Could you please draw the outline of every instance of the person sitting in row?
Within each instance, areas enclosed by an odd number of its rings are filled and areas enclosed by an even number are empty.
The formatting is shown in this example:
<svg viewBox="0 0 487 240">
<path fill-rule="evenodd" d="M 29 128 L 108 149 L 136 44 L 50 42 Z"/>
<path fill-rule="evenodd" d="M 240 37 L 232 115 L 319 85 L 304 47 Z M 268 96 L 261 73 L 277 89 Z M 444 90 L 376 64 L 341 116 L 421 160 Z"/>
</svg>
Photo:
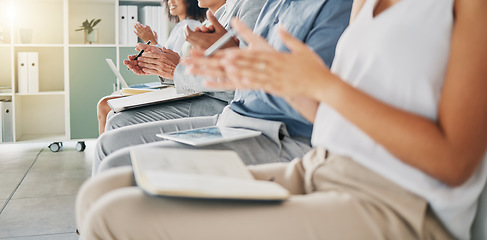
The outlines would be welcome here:
<svg viewBox="0 0 487 240">
<path fill-rule="evenodd" d="M 277 52 L 262 39 L 237 22 L 233 26 L 251 46 L 248 50 L 224 50 L 208 60 L 196 52 L 190 61 L 194 73 L 224 77 L 224 82 L 209 82 L 208 86 L 227 88 L 264 89 L 268 92 L 289 98 L 307 96 L 317 103 L 313 108 L 301 109 L 304 115 L 315 123 L 312 140 L 314 148 L 301 159 L 296 159 L 290 163 L 275 163 L 248 167 L 257 179 L 267 180 L 272 178 L 294 194 L 290 199 L 280 204 L 210 201 L 150 197 L 134 186 L 131 167 L 114 169 L 88 181 L 80 190 L 76 201 L 77 221 L 83 238 L 98 239 L 280 239 L 469 239 L 470 226 L 474 217 L 478 196 L 485 184 L 487 176 L 487 164 L 484 156 L 487 149 L 487 80 L 487 70 L 483 65 L 487 60 L 487 30 L 483 25 L 487 20 L 487 2 L 480 0 L 355 0 L 350 26 L 339 41 L 333 66 L 330 71 L 318 54 L 285 31 L 280 32 L 283 43 L 290 49 L 290 53 Z"/>
<path fill-rule="evenodd" d="M 202 96 L 190 99 L 156 104 L 126 111 L 115 114 L 111 111 L 106 127 L 107 130 L 115 129 L 126 126 L 135 124 L 187 117 L 208 116 L 214 115 L 220 113 L 224 107 L 228 105 L 233 98 L 234 91 L 218 91 L 202 88 L 202 79 L 187 73 L 184 66 L 179 63 L 179 56 L 166 53 L 157 54 L 157 49 L 144 45 L 140 45 L 140 49 L 156 54 L 148 54 L 136 61 L 127 60 L 125 62 L 134 73 L 144 75 L 157 75 L 169 79 L 173 79 L 176 90 L 180 93 L 186 93 L 203 92 Z M 187 42 L 184 44 L 181 57 L 187 57 L 190 48 L 201 49 L 206 49 L 210 46 L 225 33 L 229 25 L 231 17 L 237 16 L 252 28 L 254 25 L 265 1 L 257 0 L 228 0 L 225 4 L 216 11 L 212 8 L 214 10 L 208 12 L 208 18 L 202 26 L 194 30 L 186 29 L 186 34 Z M 230 41 L 225 47 L 240 46 L 245 46 L 245 42 Z M 213 3 L 207 0 L 199 2 L 205 6 L 211 6 Z"/>
<path fill-rule="evenodd" d="M 155 45 L 164 50 L 168 51 L 172 51 L 180 55 L 182 47 L 185 41 L 184 29 L 187 27 L 194 29 L 200 26 L 205 19 L 206 8 L 199 8 L 197 0 L 162 0 L 161 3 L 165 8 L 169 21 L 177 23 L 171 32 L 163 48 L 159 42 L 157 33 L 150 28 L 150 26 L 145 26 L 140 23 L 136 23 L 134 32 L 142 41 L 146 42 L 151 41 L 151 45 Z M 111 95 L 101 98 L 97 105 L 98 129 L 100 134 L 104 133 L 108 113 L 112 110 L 111 109 L 106 102 L 111 99 L 119 98 L 120 96 Z"/>
<path fill-rule="evenodd" d="M 300 104 L 305 106 L 309 104 L 309 99 L 302 97 L 294 98 L 290 104 L 285 99 L 271 95 L 259 90 L 251 91 L 243 91 L 237 90 L 233 102 L 218 115 L 205 117 L 195 117 L 133 125 L 114 130 L 108 131 L 98 139 L 96 146 L 93 172 L 101 171 L 108 168 L 130 164 L 129 148 L 134 145 L 166 147 L 193 148 L 193 146 L 163 140 L 155 135 L 162 132 L 170 132 L 205 127 L 216 126 L 237 127 L 260 131 L 262 135 L 237 141 L 220 143 L 202 147 L 208 149 L 229 149 L 237 151 L 246 164 L 255 164 L 267 162 L 288 162 L 294 158 L 300 156 L 309 150 L 311 146 L 310 142 L 312 127 L 312 123 L 295 110 L 293 105 Z M 306 43 L 317 52 L 324 61 L 330 66 L 334 57 L 336 42 L 348 24 L 353 0 L 342 1 L 334 0 L 305 0 L 290 4 L 285 0 L 266 2 L 255 25 L 254 32 L 267 38 L 277 50 L 287 50 L 276 34 L 279 24 L 283 25 L 290 29 L 295 36 Z M 306 18 L 302 19 L 294 16 L 306 12 Z"/>
</svg>

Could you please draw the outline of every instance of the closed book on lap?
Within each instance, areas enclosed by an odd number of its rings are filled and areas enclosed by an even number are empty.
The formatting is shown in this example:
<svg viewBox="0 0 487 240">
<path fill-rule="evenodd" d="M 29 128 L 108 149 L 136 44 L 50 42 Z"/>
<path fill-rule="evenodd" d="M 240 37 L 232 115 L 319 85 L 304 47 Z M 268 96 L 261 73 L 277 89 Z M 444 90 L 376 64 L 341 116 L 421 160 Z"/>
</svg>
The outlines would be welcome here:
<svg viewBox="0 0 487 240">
<path fill-rule="evenodd" d="M 175 87 L 167 87 L 156 91 L 152 91 L 116 99 L 108 100 L 107 103 L 114 112 L 119 112 L 130 109 L 146 106 L 159 103 L 184 99 L 196 97 L 201 95 L 201 93 L 181 94 L 177 94 Z"/>
<path fill-rule="evenodd" d="M 141 189 L 150 195 L 159 196 L 206 199 L 216 199 L 266 201 L 283 201 L 291 196 L 287 190 L 275 182 L 255 180 L 238 155 L 232 151 L 203 150 L 160 148 L 139 148 L 131 148 L 130 154 L 136 182 Z"/>
</svg>

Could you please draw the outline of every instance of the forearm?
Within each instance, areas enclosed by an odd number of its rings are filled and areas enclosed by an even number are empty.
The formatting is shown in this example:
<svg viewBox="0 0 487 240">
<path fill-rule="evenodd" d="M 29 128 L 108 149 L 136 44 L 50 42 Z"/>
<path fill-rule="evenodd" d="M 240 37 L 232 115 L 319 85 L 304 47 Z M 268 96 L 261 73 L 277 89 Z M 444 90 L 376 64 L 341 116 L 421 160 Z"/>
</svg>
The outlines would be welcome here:
<svg viewBox="0 0 487 240">
<path fill-rule="evenodd" d="M 476 143 L 473 137 L 464 138 L 461 134 L 448 134 L 444 127 L 439 123 L 418 115 L 407 112 L 386 104 L 341 81 L 337 81 L 337 85 L 331 88 L 313 86 L 312 94 L 317 100 L 324 101 L 357 127 L 384 147 L 391 153 L 404 162 L 416 168 L 449 185 L 458 185 L 466 181 L 476 168 L 477 164 L 473 164 L 469 159 L 477 159 L 479 163 L 485 150 L 485 144 L 483 147 L 484 151 L 469 151 Z"/>
<path fill-rule="evenodd" d="M 316 114 L 319 104 L 319 102 L 311 98 L 303 97 L 286 97 L 285 99 L 287 102 L 289 104 L 297 111 L 307 120 L 312 123 L 314 122 Z"/>
</svg>

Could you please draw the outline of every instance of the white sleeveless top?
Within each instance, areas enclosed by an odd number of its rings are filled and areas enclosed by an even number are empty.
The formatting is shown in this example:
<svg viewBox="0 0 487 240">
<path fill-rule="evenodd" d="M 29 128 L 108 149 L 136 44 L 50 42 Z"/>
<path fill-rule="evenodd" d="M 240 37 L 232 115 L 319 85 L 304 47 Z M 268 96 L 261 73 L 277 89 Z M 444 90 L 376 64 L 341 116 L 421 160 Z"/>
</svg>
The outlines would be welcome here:
<svg viewBox="0 0 487 240">
<path fill-rule="evenodd" d="M 437 120 L 438 105 L 447 67 L 453 22 L 453 0 L 401 0 L 374 18 L 373 11 L 377 0 L 367 0 L 358 16 L 343 34 L 338 43 L 331 71 L 353 86 L 378 99 L 400 109 L 414 113 L 432 120 Z M 468 239 L 470 235 L 470 228 L 476 209 L 478 197 L 486 180 L 487 166 L 484 161 L 474 175 L 462 186 L 453 188 L 404 163 L 325 103 L 321 103 L 315 121 L 312 140 L 314 146 L 327 148 L 330 152 L 349 156 L 357 162 L 412 192 L 426 199 L 436 214 L 443 223 L 457 238 Z"/>
</svg>

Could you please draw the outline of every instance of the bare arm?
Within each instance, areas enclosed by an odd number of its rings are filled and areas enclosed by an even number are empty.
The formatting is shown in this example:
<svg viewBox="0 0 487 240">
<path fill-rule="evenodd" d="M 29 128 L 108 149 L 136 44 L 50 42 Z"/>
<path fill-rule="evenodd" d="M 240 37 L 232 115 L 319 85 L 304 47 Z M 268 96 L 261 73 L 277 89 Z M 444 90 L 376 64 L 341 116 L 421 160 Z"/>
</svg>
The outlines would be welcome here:
<svg viewBox="0 0 487 240">
<path fill-rule="evenodd" d="M 487 61 L 487 28 L 483 26 L 487 19 L 487 2 L 482 0 L 457 0 L 455 7 L 456 20 L 452 35 L 450 58 L 439 106 L 438 121 L 435 122 L 420 116 L 395 108 L 380 101 L 349 85 L 331 73 L 319 57 L 305 45 L 282 30 L 281 37 L 292 53 L 285 53 L 236 50 L 227 50 L 222 60 L 226 64 L 225 71 L 233 81 L 238 83 L 241 88 L 262 89 L 272 93 L 288 97 L 297 96 L 308 96 L 319 102 L 325 102 L 404 162 L 451 186 L 457 186 L 468 180 L 480 163 L 487 147 L 487 69 L 484 65 Z M 296 85 L 295 78 L 303 74 L 306 83 Z M 258 70 L 261 62 L 267 62 L 267 71 Z M 295 66 L 290 68 L 281 66 Z"/>
<path fill-rule="evenodd" d="M 484 65 L 487 61 L 487 29 L 484 25 L 487 20 L 487 2 L 482 0 L 457 0 L 455 6 L 456 19 L 452 37 L 449 65 L 441 98 L 439 108 L 438 122 L 433 122 L 422 117 L 399 110 L 376 100 L 356 89 L 340 81 L 336 81 L 333 86 L 321 87 L 317 85 L 310 89 L 310 94 L 321 101 L 327 102 L 348 119 L 385 147 L 401 160 L 452 186 L 456 186 L 465 182 L 473 173 L 481 161 L 487 146 L 487 69 Z"/>
</svg>

